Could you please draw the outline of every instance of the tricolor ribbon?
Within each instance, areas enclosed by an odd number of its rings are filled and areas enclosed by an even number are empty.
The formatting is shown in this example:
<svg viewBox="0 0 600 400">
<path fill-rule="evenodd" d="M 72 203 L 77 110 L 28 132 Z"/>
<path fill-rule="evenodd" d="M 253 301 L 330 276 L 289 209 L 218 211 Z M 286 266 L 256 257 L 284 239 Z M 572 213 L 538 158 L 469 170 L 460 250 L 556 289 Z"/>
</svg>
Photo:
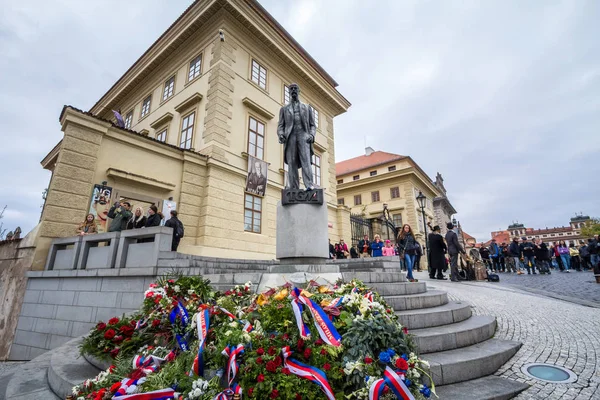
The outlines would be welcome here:
<svg viewBox="0 0 600 400">
<path fill-rule="evenodd" d="M 227 366 L 226 368 L 227 372 L 227 378 L 228 384 L 231 388 L 234 380 L 239 370 L 239 362 L 237 359 L 244 351 L 244 345 L 240 344 L 236 346 L 227 346 L 222 352 L 222 354 L 228 357 Z"/>
<path fill-rule="evenodd" d="M 215 400 L 231 400 L 231 399 L 235 394 L 239 394 L 241 396 L 242 392 L 242 388 L 236 383 L 230 388 L 226 389 L 217 395 L 214 399 Z"/>
<path fill-rule="evenodd" d="M 137 321 L 135 326 L 135 330 L 139 330 L 140 329 L 147 325 L 147 319 L 141 318 L 143 319 L 141 319 Z"/>
<path fill-rule="evenodd" d="M 137 387 L 146 381 L 146 375 L 157 371 L 165 361 L 171 361 L 174 357 L 174 353 L 170 352 L 164 359 L 153 355 L 144 356 L 136 355 L 132 361 L 133 370 L 140 370 L 144 375 L 138 379 L 125 378 L 121 381 L 121 385 L 112 398 L 115 399 L 157 400 L 171 398 L 174 396 L 168 397 L 160 397 L 165 395 L 164 390 L 171 390 L 169 389 L 165 389 L 162 391 L 140 394 L 133 394 L 137 391 Z M 150 395 L 154 396 L 156 394 L 157 397 L 130 397 L 133 396 Z"/>
<path fill-rule="evenodd" d="M 203 357 L 203 353 L 206 340 L 208 333 L 210 323 L 209 316 L 209 309 L 203 309 L 197 314 L 196 321 L 199 343 L 199 347 L 197 356 L 193 364 L 193 372 L 198 376 L 203 376 L 204 368 Z"/>
<path fill-rule="evenodd" d="M 288 368 L 290 372 L 298 376 L 298 377 L 306 379 L 315 383 L 319 386 L 329 400 L 335 400 L 335 396 L 324 372 L 317 368 L 302 363 L 294 359 L 289 358 L 292 352 L 290 350 L 289 346 L 282 348 L 283 366 Z"/>
<path fill-rule="evenodd" d="M 179 300 L 175 307 L 174 307 L 169 316 L 170 322 L 174 326 L 177 320 L 177 316 L 181 316 L 181 324 L 184 329 L 189 323 L 189 315 L 187 310 L 183 304 Z M 187 339 L 179 334 L 176 334 L 175 336 L 179 346 L 181 350 L 185 352 L 189 350 L 188 346 Z"/>
<path fill-rule="evenodd" d="M 396 373 L 393 369 L 388 366 L 384 372 L 384 377 L 374 382 L 369 391 L 369 400 L 379 400 L 382 393 L 383 393 L 385 386 L 389 387 L 398 399 L 407 400 L 416 400 L 405 384 L 401 376 Z"/>
<path fill-rule="evenodd" d="M 302 295 L 298 288 L 296 287 L 292 293 L 293 298 L 292 305 L 298 326 L 300 330 L 300 334 L 304 337 L 310 335 L 310 332 L 302 320 L 301 312 L 302 314 L 301 304 L 307 307 L 311 314 L 316 327 L 322 340 L 330 345 L 337 346 L 341 346 L 341 336 L 337 331 L 332 322 L 322 308 L 313 301 L 307 297 Z M 308 335 L 305 335 L 304 329 L 307 331 Z"/>
<path fill-rule="evenodd" d="M 363 296 L 367 299 L 372 302 L 374 301 L 374 296 L 373 292 L 370 291 L 368 292 Z"/>
<path fill-rule="evenodd" d="M 166 389 L 163 389 L 145 393 L 141 393 L 122 396 L 117 397 L 116 395 L 112 399 L 117 398 L 120 400 L 166 400 L 175 398 L 175 391 L 170 388 Z"/>
<path fill-rule="evenodd" d="M 226 315 L 233 321 L 235 321 L 242 325 L 243 325 L 243 330 L 248 333 L 252 331 L 253 330 L 253 326 L 248 321 L 239 319 L 232 313 L 222 307 L 218 307 L 218 309 Z"/>
</svg>

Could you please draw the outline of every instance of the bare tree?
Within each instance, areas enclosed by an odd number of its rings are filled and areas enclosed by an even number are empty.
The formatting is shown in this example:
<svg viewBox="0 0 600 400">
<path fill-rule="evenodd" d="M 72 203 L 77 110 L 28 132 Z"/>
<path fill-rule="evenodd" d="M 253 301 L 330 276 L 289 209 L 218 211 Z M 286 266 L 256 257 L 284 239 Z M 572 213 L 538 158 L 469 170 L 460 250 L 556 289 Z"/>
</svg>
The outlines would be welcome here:
<svg viewBox="0 0 600 400">
<path fill-rule="evenodd" d="M 1 221 L 3 217 L 5 211 L 7 207 L 6 204 L 0 213 L 0 240 L 4 240 L 7 229 L 4 229 L 3 226 L 3 222 Z"/>
</svg>

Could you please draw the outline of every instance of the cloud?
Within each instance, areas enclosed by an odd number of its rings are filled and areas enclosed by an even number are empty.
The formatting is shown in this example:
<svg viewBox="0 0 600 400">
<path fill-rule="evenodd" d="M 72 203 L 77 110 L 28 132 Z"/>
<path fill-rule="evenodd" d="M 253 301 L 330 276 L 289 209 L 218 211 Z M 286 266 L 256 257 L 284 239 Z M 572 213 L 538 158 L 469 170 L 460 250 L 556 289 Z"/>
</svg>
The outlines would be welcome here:
<svg viewBox="0 0 600 400">
<path fill-rule="evenodd" d="M 294 1 L 264 0 L 260 2 L 340 84 L 339 89 L 353 104 L 349 112 L 335 119 L 337 161 L 363 154 L 364 141 L 375 149 L 412 156 L 431 177 L 442 172 L 448 193 L 464 229 L 482 241 L 492 232 L 518 219 L 530 227 L 566 225 L 575 211 L 600 216 L 597 198 L 600 193 L 595 177 L 600 175 L 597 157 L 600 151 L 600 53 L 596 50 L 600 29 L 595 18 L 600 11 L 600 2 L 559 0 L 551 3 L 489 1 L 439 2 L 408 1 L 310 0 Z M 57 119 L 63 103 L 88 109 L 187 7 L 190 1 L 110 1 L 98 3 L 58 0 L 43 2 L 17 2 L 0 14 L 0 69 L 2 134 L 10 138 L 0 148 L 3 165 L 0 182 L 0 205 L 6 204 L 16 213 L 4 218 L 5 225 L 21 225 L 25 231 L 34 226 L 39 216 L 42 190 L 48 185 L 49 174 L 38 163 L 62 137 Z"/>
</svg>

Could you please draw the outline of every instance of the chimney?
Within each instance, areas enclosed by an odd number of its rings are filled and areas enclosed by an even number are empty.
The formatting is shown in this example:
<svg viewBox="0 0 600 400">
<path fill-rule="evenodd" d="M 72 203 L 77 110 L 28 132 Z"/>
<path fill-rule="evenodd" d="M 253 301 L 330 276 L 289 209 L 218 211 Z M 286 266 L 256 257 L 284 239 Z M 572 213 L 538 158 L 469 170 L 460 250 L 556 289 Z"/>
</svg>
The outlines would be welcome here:
<svg viewBox="0 0 600 400">
<path fill-rule="evenodd" d="M 370 156 L 371 154 L 375 152 L 373 148 L 369 146 L 365 148 L 365 154 L 366 156 Z"/>
</svg>

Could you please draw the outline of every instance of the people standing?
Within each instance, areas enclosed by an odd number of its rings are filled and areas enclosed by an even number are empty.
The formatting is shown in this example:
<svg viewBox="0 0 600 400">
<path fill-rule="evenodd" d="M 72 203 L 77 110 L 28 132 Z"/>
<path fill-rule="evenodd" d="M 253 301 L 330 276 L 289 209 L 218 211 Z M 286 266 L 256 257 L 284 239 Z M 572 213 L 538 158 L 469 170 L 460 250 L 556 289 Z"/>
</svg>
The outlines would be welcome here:
<svg viewBox="0 0 600 400">
<path fill-rule="evenodd" d="M 135 210 L 133 216 L 128 220 L 127 227 L 128 230 L 133 229 L 139 229 L 145 227 L 146 225 L 147 218 L 143 214 L 144 212 L 142 207 L 139 206 L 135 208 Z"/>
<path fill-rule="evenodd" d="M 508 247 L 507 245 L 504 241 L 500 246 L 500 255 L 499 260 L 501 271 L 502 272 L 510 272 L 506 265 L 506 259 L 508 252 Z"/>
<path fill-rule="evenodd" d="M 535 263 L 534 246 L 532 242 L 528 241 L 525 236 L 521 238 L 522 241 L 519 248 L 521 252 L 523 258 L 523 262 L 527 270 L 527 274 L 531 274 L 531 269 L 533 272 L 533 274 L 536 274 Z"/>
<path fill-rule="evenodd" d="M 415 244 L 415 252 L 416 250 L 414 267 L 417 271 L 421 272 L 420 262 L 423 254 L 422 247 L 418 241 L 416 241 Z"/>
<path fill-rule="evenodd" d="M 361 258 L 370 257 L 371 255 L 371 244 L 368 238 L 368 235 L 364 235 L 363 239 L 359 240 L 358 245 L 358 250 Z"/>
<path fill-rule="evenodd" d="M 493 238 L 489 247 L 489 257 L 491 258 L 492 262 L 492 270 L 497 273 L 500 271 L 500 248 L 494 239 Z"/>
<path fill-rule="evenodd" d="M 514 272 L 518 274 L 522 274 L 520 260 L 521 255 L 520 248 L 517 237 L 514 237 L 511 243 L 508 248 L 508 254 L 512 261 L 512 267 Z"/>
<path fill-rule="evenodd" d="M 534 252 L 535 262 L 537 267 L 540 274 L 551 274 L 549 267 L 550 261 L 549 252 L 547 246 L 541 239 L 537 239 L 534 245 Z"/>
<path fill-rule="evenodd" d="M 398 238 L 401 255 L 405 262 L 405 266 L 407 271 L 407 279 L 412 282 L 416 281 L 415 280 L 413 274 L 413 269 L 415 260 L 416 252 L 416 240 L 409 224 L 404 224 Z"/>
<path fill-rule="evenodd" d="M 383 248 L 382 251 L 383 256 L 395 256 L 395 250 L 392 245 L 390 240 L 386 240 Z"/>
<path fill-rule="evenodd" d="M 77 230 L 78 235 L 82 236 L 97 233 L 97 231 L 95 219 L 94 215 L 91 213 L 86 216 L 86 217 L 85 221 L 81 224 L 79 226 Z"/>
<path fill-rule="evenodd" d="M 557 247 L 557 251 L 564 267 L 564 272 L 570 272 L 571 262 L 571 258 L 569 249 L 566 244 L 565 241 L 559 241 L 559 243 Z"/>
<path fill-rule="evenodd" d="M 579 250 L 575 245 L 575 243 L 570 243 L 569 248 L 569 252 L 571 260 L 571 265 L 573 270 L 581 271 L 581 262 Z"/>
<path fill-rule="evenodd" d="M 340 244 L 339 242 L 340 248 L 340 250 L 342 254 L 342 257 L 340 258 L 348 258 L 350 255 L 349 250 L 347 245 L 344 241 L 344 239 L 340 239 Z"/>
<path fill-rule="evenodd" d="M 371 256 L 374 257 L 380 257 L 382 256 L 383 242 L 381 242 L 380 237 L 379 235 L 375 235 L 374 239 L 375 239 L 371 244 Z"/>
<path fill-rule="evenodd" d="M 171 218 L 165 222 L 165 227 L 169 227 L 173 229 L 172 247 L 170 251 L 177 251 L 178 246 L 182 237 L 184 237 L 184 227 L 181 221 L 177 217 L 178 214 L 176 210 L 171 210 L 170 212 Z"/>
<path fill-rule="evenodd" d="M 443 274 L 445 267 L 446 260 L 445 255 L 447 252 L 447 247 L 441 234 L 441 230 L 440 226 L 436 225 L 428 236 L 430 255 L 430 270 L 429 275 L 431 279 L 447 280 L 446 279 Z"/>
<path fill-rule="evenodd" d="M 112 220 L 109 227 L 108 232 L 119 232 L 126 229 L 128 221 L 132 217 L 131 206 L 130 202 L 123 202 L 117 201 L 110 209 L 108 213 L 108 217 L 113 219 Z"/>
<path fill-rule="evenodd" d="M 458 269 L 458 257 L 459 253 L 466 254 L 465 251 L 459 243 L 457 234 L 453 230 L 454 226 L 450 221 L 447 225 L 448 231 L 445 236 L 448 252 L 451 258 L 450 262 L 451 268 L 451 281 L 458 282 L 458 278 L 459 274 Z"/>
<path fill-rule="evenodd" d="M 599 246 L 598 235 L 594 235 L 593 239 L 591 239 L 588 243 L 588 249 L 590 256 L 590 260 L 592 267 L 595 271 L 597 267 L 600 259 L 599 254 L 600 249 Z"/>
<path fill-rule="evenodd" d="M 335 248 L 333 244 L 331 243 L 331 239 L 328 239 L 329 254 L 329 258 L 331 259 L 335 259 L 336 258 L 335 253 Z"/>
<path fill-rule="evenodd" d="M 481 256 L 483 262 L 486 268 L 488 268 L 492 271 L 492 265 L 490 259 L 490 252 L 489 248 L 484 246 L 483 243 L 482 243 L 479 249 L 479 252 Z"/>
<path fill-rule="evenodd" d="M 163 217 L 158 211 L 157 207 L 155 205 L 151 205 L 148 210 L 148 218 L 147 216 L 145 227 L 149 227 L 160 226 L 161 221 Z"/>
<path fill-rule="evenodd" d="M 350 257 L 354 259 L 357 258 L 359 258 L 359 254 L 356 248 L 356 246 L 351 246 L 350 249 Z"/>
<path fill-rule="evenodd" d="M 581 241 L 582 244 L 579 249 L 582 267 L 585 270 L 589 269 L 590 263 L 590 256 L 588 246 L 585 242 Z"/>
</svg>

